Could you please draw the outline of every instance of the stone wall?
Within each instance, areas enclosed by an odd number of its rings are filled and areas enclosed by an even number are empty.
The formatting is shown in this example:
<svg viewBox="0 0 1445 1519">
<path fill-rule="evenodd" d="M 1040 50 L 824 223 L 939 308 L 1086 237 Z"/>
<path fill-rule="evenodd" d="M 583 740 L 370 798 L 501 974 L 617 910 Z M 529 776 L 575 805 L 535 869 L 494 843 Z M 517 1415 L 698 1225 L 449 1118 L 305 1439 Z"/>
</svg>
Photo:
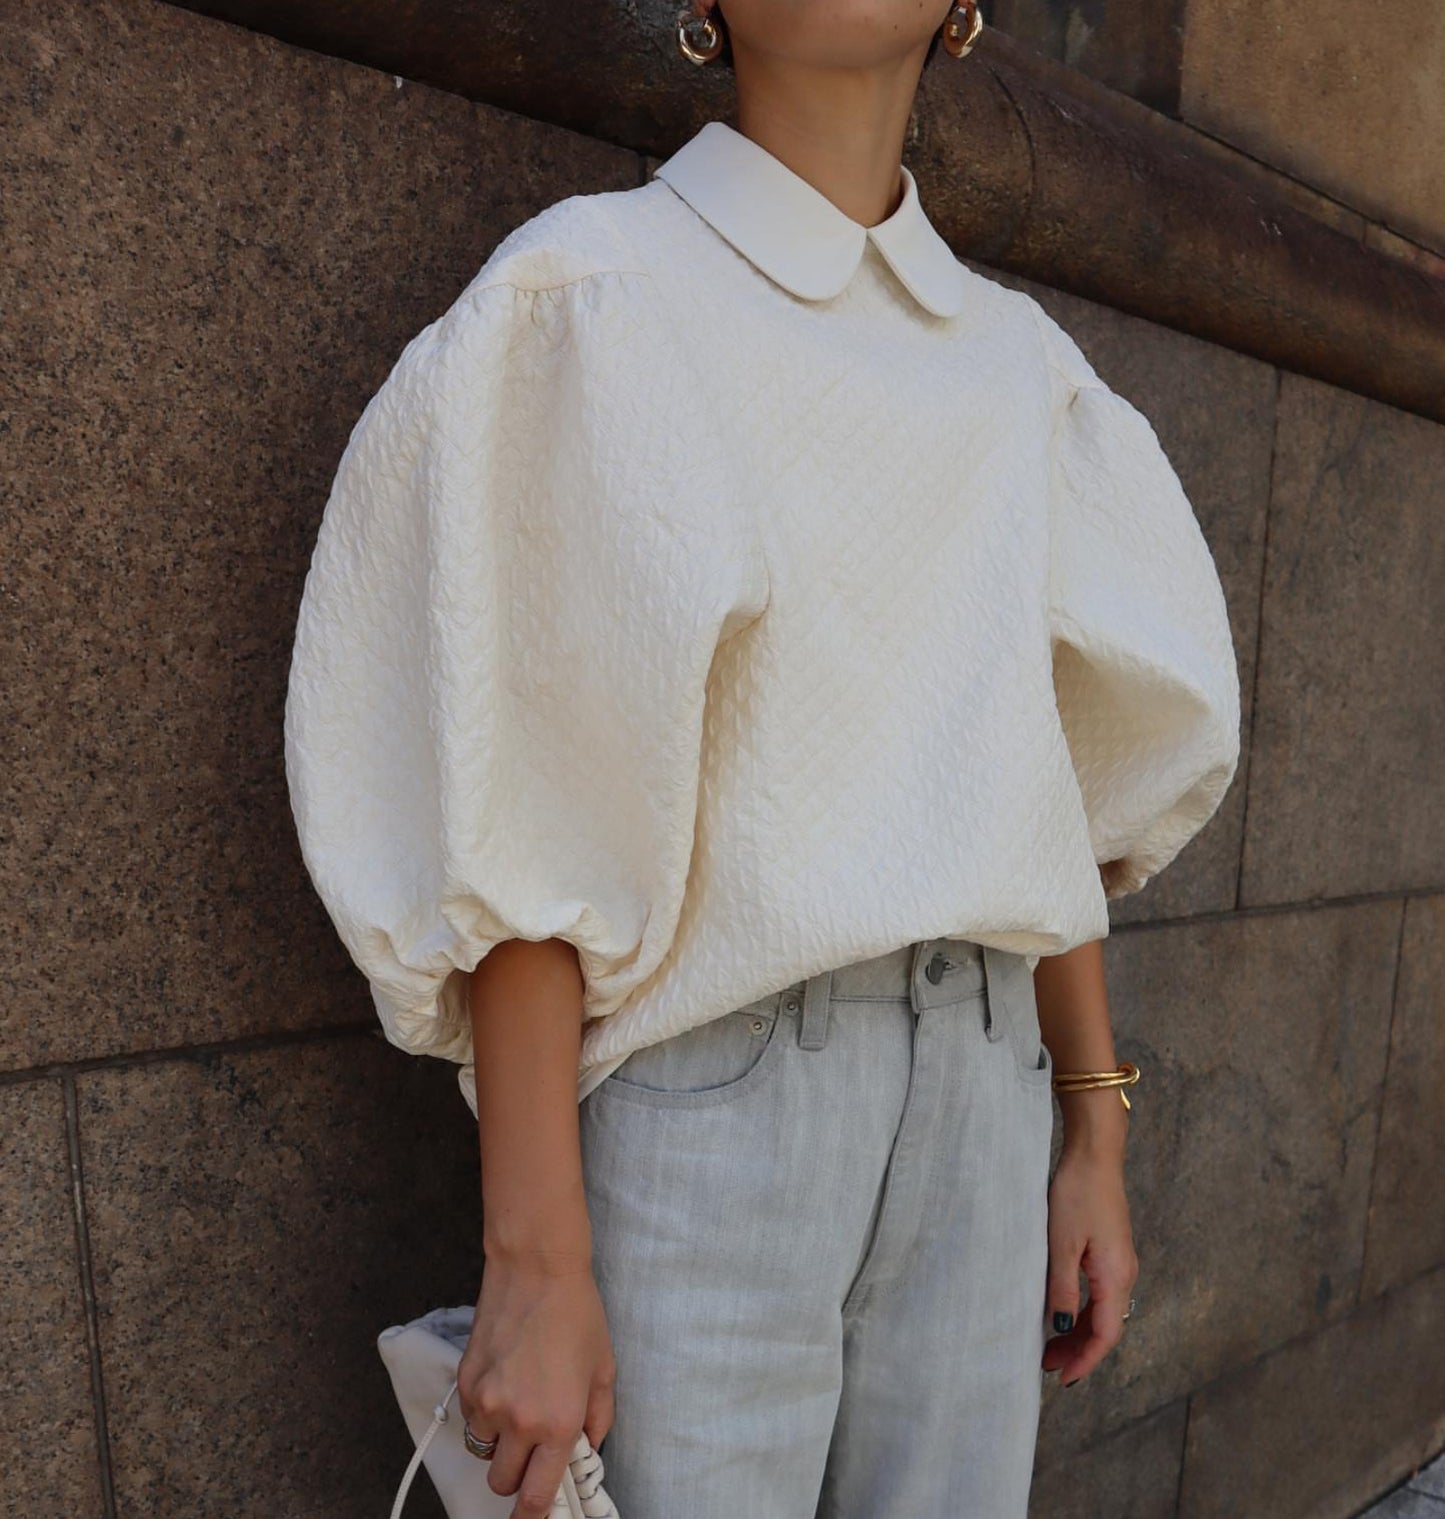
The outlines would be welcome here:
<svg viewBox="0 0 1445 1519">
<path fill-rule="evenodd" d="M 1311 188 L 1320 214 L 1407 258 L 1414 248 L 1445 254 L 1445 155 L 1439 148 L 1445 125 L 1445 10 L 1414 0 L 1379 0 L 1364 14 L 1348 0 L 1318 0 L 1305 7 L 1290 0 L 983 0 L 989 22 L 1063 62 L 1194 127 L 1201 133 Z"/>
<path fill-rule="evenodd" d="M 326 490 L 350 428 L 407 339 L 452 299 L 506 230 L 566 193 L 642 183 L 653 162 L 616 147 L 148 0 L 36 0 L 0 5 L 0 447 L 4 452 L 5 943 L 0 1024 L 0 1515 L 316 1519 L 383 1512 L 411 1450 L 373 1344 L 381 1327 L 475 1294 L 481 1262 L 476 1136 L 449 1066 L 392 1050 L 302 871 L 286 801 L 280 722 L 296 607 Z M 1343 1519 L 1445 1441 L 1445 1214 L 1432 1195 L 1444 1156 L 1445 694 L 1438 651 L 1445 637 L 1445 428 L 1041 286 L 1028 285 L 1154 423 L 1189 490 L 1224 576 L 1239 653 L 1247 732 L 1238 780 L 1217 817 L 1167 873 L 1116 909 L 1106 953 L 1121 1056 L 1144 1066 L 1128 1161 L 1142 1271 L 1128 1337 L 1070 1399 L 1048 1378 L 1035 1508 L 1040 1515 Z M 410 1504 L 438 1512 L 422 1484 Z"/>
</svg>

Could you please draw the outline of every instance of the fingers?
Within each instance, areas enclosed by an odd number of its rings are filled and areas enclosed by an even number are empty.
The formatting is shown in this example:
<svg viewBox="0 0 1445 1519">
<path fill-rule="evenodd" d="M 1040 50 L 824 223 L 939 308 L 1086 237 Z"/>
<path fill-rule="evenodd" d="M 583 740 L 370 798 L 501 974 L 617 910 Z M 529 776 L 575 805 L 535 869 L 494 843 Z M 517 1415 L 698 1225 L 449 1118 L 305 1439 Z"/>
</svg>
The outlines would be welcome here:
<svg viewBox="0 0 1445 1519">
<path fill-rule="evenodd" d="M 495 1453 L 487 1464 L 486 1481 L 493 1492 L 503 1496 L 517 1493 L 530 1457 L 532 1445 L 508 1429 L 502 1429 Z M 474 1422 L 472 1426 L 479 1439 L 488 1439 Z"/>
<path fill-rule="evenodd" d="M 615 1419 L 614 1386 L 612 1381 L 599 1380 L 590 1391 L 584 1422 L 584 1432 L 593 1449 L 599 1451 L 601 1446 Z"/>
<path fill-rule="evenodd" d="M 1046 1339 L 1042 1368 L 1046 1372 L 1060 1369 L 1076 1354 L 1083 1337 L 1078 1330 L 1082 1294 L 1080 1285 L 1081 1265 L 1085 1241 L 1065 1239 L 1055 1227 L 1055 1221 L 1051 1212 L 1050 1221 L 1049 1265 L 1046 1292 L 1046 1309 L 1053 1338 Z"/>
<path fill-rule="evenodd" d="M 1079 1330 L 1084 1337 L 1082 1347 L 1076 1356 L 1061 1369 L 1061 1384 L 1067 1387 L 1089 1373 L 1122 1339 L 1124 1330 L 1122 1315 L 1125 1301 L 1116 1282 L 1100 1283 L 1096 1296 L 1091 1283 L 1091 1298 L 1080 1316 Z"/>
<path fill-rule="evenodd" d="M 615 1364 L 608 1355 L 589 1385 L 584 1419 L 567 1401 L 531 1392 L 524 1400 L 504 1388 L 500 1380 L 485 1376 L 464 1384 L 463 1411 L 472 1436 L 479 1442 L 496 1441 L 492 1456 L 483 1461 L 488 1488 L 501 1497 L 515 1497 L 508 1519 L 548 1519 L 554 1509 L 571 1459 L 586 1452 L 582 1440 L 597 1450 L 612 1424 L 614 1415 Z"/>
<path fill-rule="evenodd" d="M 488 1414 L 480 1409 L 467 1421 L 477 1440 L 497 1439 L 495 1454 L 486 1464 L 486 1484 L 496 1495 L 516 1497 L 509 1519 L 544 1519 L 551 1514 L 580 1433 L 597 1449 L 614 1419 L 612 1385 L 604 1381 L 594 1386 L 588 1400 L 586 1427 L 575 1427 L 563 1419 L 511 1409 Z"/>
<path fill-rule="evenodd" d="M 540 1442 L 533 1449 L 521 1481 L 511 1519 L 545 1519 L 551 1514 L 575 1440 L 575 1436 L 562 1443 Z"/>
<path fill-rule="evenodd" d="M 533 1432 L 534 1426 L 503 1429 L 494 1458 L 488 1463 L 487 1484 L 492 1491 L 502 1496 L 516 1495 L 511 1519 L 542 1519 L 551 1514 L 577 1434 L 566 1434 L 558 1428 L 539 1438 Z"/>
<path fill-rule="evenodd" d="M 1043 1370 L 1059 1370 L 1062 1386 L 1071 1386 L 1094 1369 L 1104 1357 L 1122 1341 L 1125 1331 L 1124 1316 L 1129 1294 L 1137 1278 L 1137 1262 L 1131 1254 L 1128 1259 L 1097 1266 L 1089 1274 L 1089 1299 L 1079 1311 L 1071 1331 L 1047 1342 Z"/>
<path fill-rule="evenodd" d="M 1049 1306 L 1051 1328 L 1055 1335 L 1066 1335 L 1074 1328 L 1081 1306 L 1080 1267 L 1081 1249 L 1067 1248 L 1051 1251 L 1046 1300 Z"/>
</svg>

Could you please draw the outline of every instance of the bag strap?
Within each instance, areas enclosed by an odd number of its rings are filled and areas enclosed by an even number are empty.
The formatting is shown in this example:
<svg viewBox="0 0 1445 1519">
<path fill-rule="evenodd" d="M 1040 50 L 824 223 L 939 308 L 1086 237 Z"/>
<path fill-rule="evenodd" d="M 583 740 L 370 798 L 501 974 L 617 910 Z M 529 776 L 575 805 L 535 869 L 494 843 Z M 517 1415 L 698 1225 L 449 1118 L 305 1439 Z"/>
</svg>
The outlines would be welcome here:
<svg viewBox="0 0 1445 1519">
<path fill-rule="evenodd" d="M 449 1419 L 448 1406 L 457 1390 L 459 1378 L 454 1378 L 445 1399 L 435 1407 L 433 1420 L 417 1445 L 403 1477 L 389 1519 L 399 1519 L 408 1493 L 417 1471 L 420 1467 L 426 1450 L 443 1423 Z"/>
</svg>

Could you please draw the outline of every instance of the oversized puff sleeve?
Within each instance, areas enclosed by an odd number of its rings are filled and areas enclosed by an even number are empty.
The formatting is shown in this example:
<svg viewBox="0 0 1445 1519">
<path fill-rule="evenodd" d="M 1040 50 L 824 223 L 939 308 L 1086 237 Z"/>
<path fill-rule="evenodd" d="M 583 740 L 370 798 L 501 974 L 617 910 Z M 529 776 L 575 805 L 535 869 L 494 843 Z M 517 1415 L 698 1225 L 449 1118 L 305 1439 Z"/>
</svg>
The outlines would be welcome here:
<svg viewBox="0 0 1445 1519">
<path fill-rule="evenodd" d="M 322 516 L 298 612 L 285 709 L 285 768 L 302 855 L 312 884 L 369 988 L 387 1040 L 406 1051 L 462 1062 L 464 1091 L 473 1060 L 466 976 L 500 940 L 560 937 L 576 945 L 585 983 L 584 1019 L 608 1015 L 660 965 L 675 937 L 693 844 L 705 686 L 716 645 L 738 618 L 757 571 L 747 534 L 736 531 L 725 480 L 656 394 L 669 362 L 646 275 L 606 270 L 542 289 L 476 279 L 448 311 L 412 339 L 352 430 Z"/>
<path fill-rule="evenodd" d="M 1053 382 L 1049 600 L 1055 694 L 1107 900 L 1135 892 L 1169 864 L 1215 813 L 1236 772 L 1240 746 L 1240 694 L 1235 653 L 1219 571 L 1182 485 L 1146 415 L 1102 382 L 1075 342 L 1041 307 L 1035 306 Z"/>
</svg>

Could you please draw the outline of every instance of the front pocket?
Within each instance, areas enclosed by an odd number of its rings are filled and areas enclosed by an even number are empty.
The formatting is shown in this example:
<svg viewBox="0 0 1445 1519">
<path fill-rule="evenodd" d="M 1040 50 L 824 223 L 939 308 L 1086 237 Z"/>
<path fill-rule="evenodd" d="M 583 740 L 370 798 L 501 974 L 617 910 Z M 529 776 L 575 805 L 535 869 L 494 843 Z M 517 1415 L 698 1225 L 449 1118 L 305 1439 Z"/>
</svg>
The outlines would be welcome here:
<svg viewBox="0 0 1445 1519">
<path fill-rule="evenodd" d="M 760 1085 L 783 1047 L 781 992 L 725 1013 L 691 1029 L 638 1049 L 596 1087 L 596 1094 L 607 1093 L 627 1100 L 660 1106 L 702 1106 L 731 1100 Z"/>
<path fill-rule="evenodd" d="M 1048 1085 L 1052 1083 L 1053 1069 L 1052 1055 L 1040 1038 L 1034 1041 L 1035 1054 L 1033 1065 L 1016 1059 L 1016 1070 L 1020 1080 L 1029 1085 Z"/>
<path fill-rule="evenodd" d="M 1020 1082 L 1030 1086 L 1051 1086 L 1053 1071 L 1052 1057 L 1041 1037 L 1033 978 L 1021 956 L 1011 965 L 991 989 L 996 1016 L 1000 1017 L 1005 1027 L 1016 1073 Z"/>
</svg>

